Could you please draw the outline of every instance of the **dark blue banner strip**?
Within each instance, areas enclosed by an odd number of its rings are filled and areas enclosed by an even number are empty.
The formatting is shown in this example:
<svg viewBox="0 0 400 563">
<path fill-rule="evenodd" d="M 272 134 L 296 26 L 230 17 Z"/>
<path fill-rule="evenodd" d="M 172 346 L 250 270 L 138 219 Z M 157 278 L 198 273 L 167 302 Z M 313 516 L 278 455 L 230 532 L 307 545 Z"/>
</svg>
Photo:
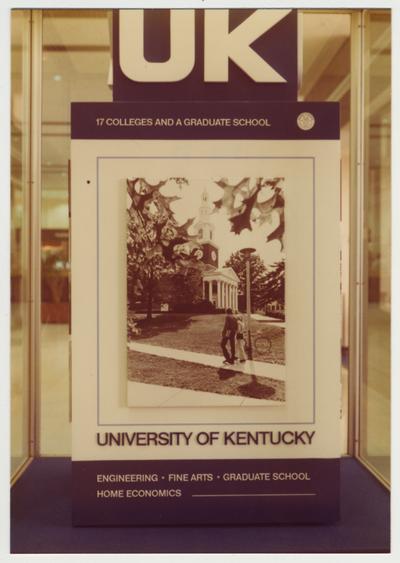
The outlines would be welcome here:
<svg viewBox="0 0 400 563">
<path fill-rule="evenodd" d="M 113 101 L 149 101 L 168 100 L 172 101 L 213 100 L 296 100 L 298 81 L 298 28 L 297 10 L 292 10 L 284 18 L 260 35 L 250 46 L 257 55 L 276 70 L 286 81 L 282 83 L 256 82 L 231 60 L 229 60 L 229 82 L 206 82 L 204 78 L 204 43 L 205 11 L 198 8 L 195 12 L 195 55 L 193 68 L 189 75 L 178 81 L 150 82 L 138 82 L 127 77 L 122 71 L 120 64 L 119 11 L 114 9 L 113 26 Z M 144 35 L 143 39 L 144 57 L 148 62 L 164 62 L 170 58 L 170 10 L 160 9 L 146 9 L 144 13 Z M 229 32 L 238 27 L 257 10 L 251 9 L 230 9 L 229 14 Z M 128 42 L 125 48 L 129 51 L 135 47 Z"/>
<path fill-rule="evenodd" d="M 230 524 L 283 523 L 329 523 L 339 519 L 339 459 L 287 459 L 283 460 L 224 460 L 72 461 L 73 483 L 73 525 L 137 525 Z"/>
<path fill-rule="evenodd" d="M 72 103 L 72 139 L 264 139 L 287 140 L 339 139 L 339 104 L 326 102 L 255 102 L 205 103 L 200 102 L 162 103 Z"/>
</svg>

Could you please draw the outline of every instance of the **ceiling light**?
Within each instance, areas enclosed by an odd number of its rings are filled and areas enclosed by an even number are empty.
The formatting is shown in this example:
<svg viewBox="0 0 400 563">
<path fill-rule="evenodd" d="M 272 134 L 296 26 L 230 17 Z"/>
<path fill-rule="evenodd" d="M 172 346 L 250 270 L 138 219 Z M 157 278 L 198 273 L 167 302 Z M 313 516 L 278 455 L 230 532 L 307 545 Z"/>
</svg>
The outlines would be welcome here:
<svg viewBox="0 0 400 563">
<path fill-rule="evenodd" d="M 62 80 L 62 76 L 58 74 L 54 74 L 56 75 L 53 75 L 53 80 L 57 82 Z"/>
</svg>

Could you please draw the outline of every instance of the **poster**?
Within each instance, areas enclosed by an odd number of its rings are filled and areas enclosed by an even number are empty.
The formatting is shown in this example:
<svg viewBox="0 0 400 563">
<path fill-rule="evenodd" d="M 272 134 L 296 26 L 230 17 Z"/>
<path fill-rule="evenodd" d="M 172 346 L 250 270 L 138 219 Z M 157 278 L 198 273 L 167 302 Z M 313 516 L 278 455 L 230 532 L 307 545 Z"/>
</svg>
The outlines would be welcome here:
<svg viewBox="0 0 400 563">
<path fill-rule="evenodd" d="M 267 168 L 269 176 L 251 177 L 249 163 L 236 169 L 232 178 L 232 159 L 214 157 L 174 159 L 183 166 L 181 175 L 169 177 L 172 170 L 169 162 L 161 161 L 157 167 L 157 177 L 152 178 L 154 163 L 128 162 L 134 172 L 138 168 L 147 174 L 127 180 L 127 349 L 128 406 L 178 406 L 279 405 L 285 403 L 285 327 L 284 302 L 285 270 L 283 241 L 284 237 L 284 177 L 274 175 L 282 168 L 282 163 L 269 159 Z M 248 317 L 246 307 L 246 261 L 243 256 L 242 248 L 252 248 L 250 289 L 254 313 Z M 225 328 L 226 336 L 221 337 L 225 324 L 232 324 L 232 334 Z M 119 184 L 120 167 L 116 166 L 115 186 Z M 267 301 L 267 286 L 271 288 Z M 219 170 L 224 172 L 212 177 Z"/>
<path fill-rule="evenodd" d="M 340 302 L 339 283 L 339 198 L 340 182 L 338 105 L 331 103 L 265 102 L 79 103 L 72 105 L 72 230 L 73 520 L 76 525 L 279 523 L 333 522 L 339 517 Z M 249 264 L 262 280 L 250 278 L 250 312 L 248 308 L 243 249 L 250 249 Z M 234 351 L 230 333 L 224 333 L 228 309 L 234 317 Z"/>
</svg>

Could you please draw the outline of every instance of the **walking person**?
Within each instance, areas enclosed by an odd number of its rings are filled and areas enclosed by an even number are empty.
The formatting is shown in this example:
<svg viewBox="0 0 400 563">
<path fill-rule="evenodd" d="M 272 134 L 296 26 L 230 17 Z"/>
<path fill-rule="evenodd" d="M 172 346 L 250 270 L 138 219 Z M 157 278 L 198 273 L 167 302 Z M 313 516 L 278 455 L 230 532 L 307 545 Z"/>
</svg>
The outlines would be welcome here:
<svg viewBox="0 0 400 563">
<path fill-rule="evenodd" d="M 237 328 L 236 338 L 237 342 L 238 353 L 239 361 L 244 362 L 248 359 L 245 350 L 245 341 L 244 337 L 245 327 L 242 315 L 238 314 L 236 318 L 238 327 Z"/>
<path fill-rule="evenodd" d="M 236 358 L 235 353 L 235 346 L 236 336 L 238 325 L 237 321 L 235 317 L 231 308 L 226 309 L 226 315 L 223 329 L 222 334 L 221 346 L 224 357 L 225 357 L 224 364 L 234 364 Z M 230 346 L 230 354 L 227 348 L 228 341 Z"/>
</svg>

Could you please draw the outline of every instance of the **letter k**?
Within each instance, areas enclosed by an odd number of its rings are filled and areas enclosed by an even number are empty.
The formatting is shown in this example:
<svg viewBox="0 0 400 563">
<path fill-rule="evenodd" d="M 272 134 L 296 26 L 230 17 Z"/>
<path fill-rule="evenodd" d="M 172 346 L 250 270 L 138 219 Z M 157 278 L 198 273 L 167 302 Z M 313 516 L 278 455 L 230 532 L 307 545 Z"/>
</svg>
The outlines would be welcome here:
<svg viewBox="0 0 400 563">
<path fill-rule="evenodd" d="M 291 10 L 257 10 L 236 28 L 229 32 L 229 10 L 212 9 L 214 10 L 205 10 L 205 35 L 204 78 L 206 82 L 229 82 L 229 58 L 256 82 L 286 83 L 287 81 L 250 47 L 253 42 L 289 14 Z"/>
</svg>

